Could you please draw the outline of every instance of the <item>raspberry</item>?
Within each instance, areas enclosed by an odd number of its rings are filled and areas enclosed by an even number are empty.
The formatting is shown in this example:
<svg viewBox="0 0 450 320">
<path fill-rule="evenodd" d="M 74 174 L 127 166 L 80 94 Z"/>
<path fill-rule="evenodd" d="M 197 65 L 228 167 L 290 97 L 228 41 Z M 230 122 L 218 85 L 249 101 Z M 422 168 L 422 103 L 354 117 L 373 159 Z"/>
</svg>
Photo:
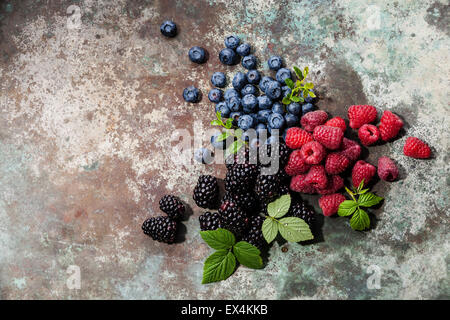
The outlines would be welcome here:
<svg viewBox="0 0 450 320">
<path fill-rule="evenodd" d="M 320 110 L 317 111 L 309 112 L 302 116 L 301 120 L 301 124 L 304 129 L 309 132 L 313 132 L 313 131 L 316 126 L 324 124 L 327 121 L 328 117 L 327 112 Z"/>
<path fill-rule="evenodd" d="M 325 163 L 325 169 L 328 174 L 338 174 L 346 170 L 350 163 L 350 161 L 347 157 L 340 153 L 330 153 L 327 157 Z"/>
<path fill-rule="evenodd" d="M 338 175 L 333 175 L 329 177 L 328 182 L 329 180 L 327 187 L 323 189 L 316 189 L 316 193 L 323 195 L 335 193 L 344 187 L 344 182 L 342 177 Z"/>
<path fill-rule="evenodd" d="M 415 158 L 421 159 L 425 159 L 430 157 L 431 155 L 431 149 L 426 143 L 419 139 L 415 137 L 408 137 L 403 148 L 404 155 Z"/>
<path fill-rule="evenodd" d="M 348 139 L 344 137 L 342 142 L 341 149 L 340 153 L 347 157 L 350 161 L 356 161 L 359 157 L 361 153 L 361 148 L 359 144 L 355 141 Z"/>
<path fill-rule="evenodd" d="M 337 116 L 329 120 L 324 124 L 327 126 L 336 127 L 341 129 L 344 133 L 346 130 L 346 124 L 344 119 L 342 118 Z"/>
<path fill-rule="evenodd" d="M 382 180 L 389 181 L 394 181 L 398 176 L 399 172 L 397 167 L 395 163 L 392 159 L 389 158 L 384 156 L 385 157 L 380 157 L 378 160 L 378 166 L 377 171 L 378 175 Z"/>
<path fill-rule="evenodd" d="M 360 140 L 363 145 L 367 146 L 371 145 L 380 139 L 380 133 L 377 127 L 373 125 L 369 124 L 365 124 L 359 128 L 358 132 L 358 136 Z"/>
<path fill-rule="evenodd" d="M 307 172 L 310 168 L 310 165 L 306 164 L 302 155 L 301 150 L 294 150 L 290 155 L 289 160 L 286 166 L 285 167 L 285 171 L 288 175 L 293 176 Z"/>
<path fill-rule="evenodd" d="M 328 195 L 323 195 L 319 200 L 319 205 L 321 208 L 324 215 L 325 216 L 330 216 L 334 214 L 338 211 L 339 206 L 342 202 L 346 200 L 345 196 L 341 194 L 337 193 L 332 194 Z"/>
<path fill-rule="evenodd" d="M 305 183 L 309 184 L 315 188 L 318 189 L 323 189 L 327 187 L 328 183 L 328 179 L 324 166 L 320 165 L 313 165 L 307 174 L 305 178 Z"/>
<path fill-rule="evenodd" d="M 377 116 L 377 112 L 376 108 L 370 105 L 353 105 L 349 107 L 348 112 L 348 117 L 350 121 L 349 126 L 354 129 L 359 129 L 362 125 L 373 122 L 376 118 Z"/>
<path fill-rule="evenodd" d="M 382 141 L 387 141 L 392 139 L 397 136 L 397 135 L 403 126 L 403 122 L 398 116 L 391 112 L 386 110 L 383 114 L 380 120 L 379 129 L 381 136 Z"/>
<path fill-rule="evenodd" d="M 315 128 L 313 135 L 314 139 L 322 144 L 322 145 L 331 150 L 335 150 L 339 148 L 342 142 L 343 138 L 343 131 L 339 128 L 320 125 Z"/>
<path fill-rule="evenodd" d="M 292 177 L 290 184 L 290 189 L 293 191 L 302 193 L 313 194 L 316 192 L 315 188 L 305 182 L 306 174 L 301 174 L 296 176 Z"/>
<path fill-rule="evenodd" d="M 364 179 L 364 185 L 367 185 L 375 174 L 376 170 L 376 168 L 372 165 L 362 160 L 358 160 L 355 164 L 352 170 L 352 180 L 353 186 L 358 187 L 362 180 Z"/>
<path fill-rule="evenodd" d="M 304 130 L 300 128 L 296 127 L 292 127 L 287 130 L 285 141 L 287 146 L 292 149 L 297 149 L 304 145 L 306 143 L 313 140 L 312 135 Z"/>
<path fill-rule="evenodd" d="M 306 164 L 319 164 L 324 158 L 326 154 L 326 150 L 325 149 L 319 142 L 315 141 L 311 141 L 302 146 L 303 147 L 299 150 Z"/>
</svg>

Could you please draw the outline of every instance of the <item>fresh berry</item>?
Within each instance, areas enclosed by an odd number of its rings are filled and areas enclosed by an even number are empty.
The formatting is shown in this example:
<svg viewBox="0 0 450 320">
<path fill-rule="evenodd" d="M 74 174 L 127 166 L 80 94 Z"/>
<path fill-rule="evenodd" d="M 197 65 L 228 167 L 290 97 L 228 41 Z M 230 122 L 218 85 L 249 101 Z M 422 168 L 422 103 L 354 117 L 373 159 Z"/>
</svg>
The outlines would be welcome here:
<svg viewBox="0 0 450 320">
<path fill-rule="evenodd" d="M 222 227 L 221 219 L 219 214 L 215 212 L 205 212 L 205 213 L 199 216 L 200 229 L 203 231 L 214 230 L 215 230 Z"/>
<path fill-rule="evenodd" d="M 278 71 L 281 67 L 282 69 L 283 62 L 282 58 L 278 56 L 274 56 L 270 57 L 268 61 L 267 61 L 269 69 L 276 71 Z"/>
<path fill-rule="evenodd" d="M 299 124 L 299 118 L 292 114 L 288 113 L 284 115 L 286 126 L 287 127 L 293 127 Z"/>
<path fill-rule="evenodd" d="M 305 173 L 310 169 L 310 165 L 306 164 L 300 150 L 297 149 L 292 152 L 289 157 L 288 163 L 285 167 L 285 171 L 288 175 L 293 176 L 299 175 L 300 174 Z"/>
<path fill-rule="evenodd" d="M 248 219 L 246 215 L 238 205 L 234 202 L 225 199 L 222 203 L 218 211 L 224 228 L 232 232 L 236 235 L 239 235 L 243 233 L 247 227 L 248 223 Z"/>
<path fill-rule="evenodd" d="M 312 103 L 307 103 L 302 105 L 302 115 L 304 115 L 310 112 L 314 111 L 315 107 Z"/>
<path fill-rule="evenodd" d="M 380 120 L 380 123 L 378 127 L 379 130 L 381 135 L 381 139 L 384 141 L 387 141 L 392 139 L 396 137 L 403 126 L 403 122 L 398 116 L 391 112 L 387 110 L 385 110 Z"/>
<path fill-rule="evenodd" d="M 269 110 L 259 110 L 257 114 L 259 123 L 267 123 L 267 121 L 271 113 L 271 111 Z"/>
<path fill-rule="evenodd" d="M 301 97 L 304 98 L 304 99 L 307 104 L 311 104 L 315 102 L 314 101 L 317 97 L 317 94 L 315 94 L 316 97 L 312 97 L 308 94 L 305 98 L 303 92 L 301 92 Z M 314 94 L 314 91 L 310 90 L 308 91 L 311 92 Z"/>
<path fill-rule="evenodd" d="M 352 170 L 352 180 L 353 186 L 358 187 L 363 179 L 364 179 L 364 184 L 366 187 L 376 173 L 376 168 L 372 165 L 362 160 L 358 160 L 355 164 Z"/>
<path fill-rule="evenodd" d="M 262 174 L 257 177 L 255 184 L 255 192 L 257 196 L 261 202 L 265 202 L 270 200 L 279 195 L 279 186 L 280 184 L 279 177 L 275 175 L 262 175 Z"/>
<path fill-rule="evenodd" d="M 222 72 L 214 72 L 211 78 L 211 82 L 213 86 L 221 88 L 224 88 L 226 85 L 226 77 L 224 73 Z"/>
<path fill-rule="evenodd" d="M 208 94 L 208 97 L 211 102 L 216 103 L 220 102 L 223 98 L 223 92 L 222 90 L 217 88 L 214 88 L 210 90 Z"/>
<path fill-rule="evenodd" d="M 334 150 L 338 149 L 341 145 L 343 138 L 343 131 L 339 128 L 326 126 L 321 124 L 314 129 L 313 138 L 327 148 L 327 149 Z"/>
<path fill-rule="evenodd" d="M 258 123 L 255 129 L 256 133 L 258 137 L 264 134 L 265 134 L 265 138 L 267 135 L 267 127 L 265 123 L 260 123 L 262 122 Z M 260 118 L 259 112 L 258 111 L 258 121 Z"/>
<path fill-rule="evenodd" d="M 169 217 L 165 216 L 160 216 L 154 217 L 145 220 L 142 226 L 143 233 L 153 238 L 152 239 L 157 241 L 171 244 L 175 241 L 177 229 L 177 223 Z"/>
<path fill-rule="evenodd" d="M 233 119 L 233 126 L 238 126 L 238 121 L 240 117 L 242 114 L 242 112 L 231 112 L 230 114 L 230 118 Z"/>
<path fill-rule="evenodd" d="M 348 110 L 349 126 L 354 129 L 359 129 L 362 125 L 370 123 L 375 120 L 377 116 L 377 112 L 376 108 L 370 105 L 351 105 Z"/>
<path fill-rule="evenodd" d="M 216 178 L 210 175 L 201 175 L 198 179 L 197 185 L 195 186 L 193 194 L 193 199 L 198 206 L 202 208 L 206 208 L 213 209 L 217 208 L 218 203 L 219 191 L 218 183 Z"/>
<path fill-rule="evenodd" d="M 252 70 L 256 69 L 257 65 L 257 59 L 254 55 L 250 54 L 251 55 L 248 55 L 243 58 L 241 63 L 244 68 L 248 70 Z"/>
<path fill-rule="evenodd" d="M 265 92 L 267 86 L 271 81 L 275 81 L 276 80 L 271 77 L 265 76 L 263 76 L 260 81 L 259 84 L 259 88 L 260 86 L 261 91 Z"/>
<path fill-rule="evenodd" d="M 302 108 L 300 104 L 295 102 L 291 102 L 288 106 L 287 104 L 287 110 L 289 113 L 297 116 L 300 115 Z"/>
<path fill-rule="evenodd" d="M 247 43 L 242 43 L 244 44 L 240 44 L 236 49 L 236 52 L 241 56 L 243 57 L 249 55 L 251 51 L 251 46 Z"/>
<path fill-rule="evenodd" d="M 332 194 L 328 195 L 323 195 L 319 200 L 319 205 L 321 208 L 324 216 L 330 216 L 336 213 L 337 213 L 338 210 L 341 203 L 346 200 L 345 196 L 341 194 L 337 193 Z"/>
<path fill-rule="evenodd" d="M 305 183 L 306 183 L 312 186 L 316 189 L 323 189 L 327 187 L 328 183 L 328 178 L 325 169 L 323 165 L 313 165 L 309 171 L 306 175 L 305 179 Z"/>
<path fill-rule="evenodd" d="M 225 38 L 224 43 L 227 48 L 235 50 L 233 49 L 235 49 L 239 46 L 240 42 L 240 38 L 234 35 L 230 35 Z"/>
<path fill-rule="evenodd" d="M 206 52 L 204 48 L 198 46 L 194 46 L 189 50 L 188 55 L 190 60 L 195 63 L 201 64 L 207 61 L 207 56 Z"/>
<path fill-rule="evenodd" d="M 275 81 L 272 81 L 267 84 L 264 92 L 269 98 L 273 100 L 277 100 L 281 95 L 281 86 L 279 82 Z"/>
<path fill-rule="evenodd" d="M 262 223 L 263 225 L 265 219 L 262 217 L 258 215 L 249 218 L 249 229 L 246 234 L 243 238 L 243 241 L 245 241 L 253 245 L 259 249 L 261 250 L 262 249 L 267 246 L 267 242 L 264 237 L 262 233 Z"/>
<path fill-rule="evenodd" d="M 299 218 L 303 220 L 308 224 L 310 228 L 313 228 L 315 221 L 315 213 L 306 203 L 302 201 L 297 201 L 299 202 L 294 202 L 289 209 L 288 214 L 287 212 L 286 216 L 295 217 Z"/>
<path fill-rule="evenodd" d="M 271 108 L 272 113 L 277 113 L 283 115 L 285 112 L 284 105 L 278 102 L 274 102 L 272 106 L 272 110 Z"/>
<path fill-rule="evenodd" d="M 220 112 L 222 118 L 228 118 L 231 112 L 231 111 L 226 102 L 221 102 L 216 105 L 216 111 Z"/>
<path fill-rule="evenodd" d="M 184 205 L 178 197 L 171 195 L 165 195 L 160 199 L 159 204 L 159 206 L 162 211 L 168 215 L 171 219 L 176 220 L 177 220 L 182 217 L 185 212 L 185 207 Z"/>
<path fill-rule="evenodd" d="M 279 168 L 283 168 L 287 163 L 289 159 L 290 153 L 291 150 L 287 147 L 285 143 L 278 141 L 271 141 L 276 136 L 272 136 L 268 139 L 267 139 L 265 144 L 260 152 L 261 156 L 265 154 L 270 161 L 278 161 Z M 271 162 L 265 163 L 260 164 L 263 166 L 270 166 Z M 276 153 L 271 153 L 273 149 Z"/>
<path fill-rule="evenodd" d="M 346 124 L 344 119 L 342 118 L 337 116 L 329 120 L 324 124 L 327 126 L 336 127 L 341 129 L 344 133 L 346 130 Z"/>
<path fill-rule="evenodd" d="M 219 52 L 219 59 L 221 62 L 222 63 L 226 65 L 234 65 L 238 61 L 238 57 L 235 52 L 234 50 L 227 48 L 223 49 Z"/>
<path fill-rule="evenodd" d="M 251 94 L 247 94 L 241 99 L 241 103 L 243 107 L 243 111 L 246 113 L 249 113 L 256 112 L 257 107 L 258 105 L 258 101 L 255 95 Z"/>
<path fill-rule="evenodd" d="M 287 97 L 292 93 L 292 89 L 287 86 L 287 85 L 283 86 L 282 87 L 282 98 Z"/>
<path fill-rule="evenodd" d="M 301 147 L 300 152 L 306 164 L 315 165 L 313 164 L 318 164 L 324 159 L 326 155 L 326 151 L 322 144 L 316 141 L 311 141 L 306 143 Z"/>
<path fill-rule="evenodd" d="M 304 129 L 309 132 L 313 132 L 315 127 L 316 127 L 323 124 L 327 121 L 328 117 L 327 113 L 326 112 L 321 110 L 316 110 L 318 111 L 313 111 L 307 113 L 301 117 L 301 124 Z"/>
<path fill-rule="evenodd" d="M 254 96 L 258 95 L 259 91 L 254 85 L 250 84 L 246 84 L 241 90 L 241 96 L 244 96 L 249 94 L 256 95 Z"/>
<path fill-rule="evenodd" d="M 359 128 L 358 132 L 358 136 L 362 144 L 366 146 L 372 145 L 380 139 L 380 133 L 378 129 L 375 125 L 369 124 L 364 124 Z"/>
<path fill-rule="evenodd" d="M 250 189 L 254 186 L 257 176 L 259 172 L 258 168 L 256 164 L 246 163 L 239 163 L 239 160 L 237 164 L 236 162 L 228 171 L 225 178 L 225 190 L 235 194 L 246 191 Z"/>
<path fill-rule="evenodd" d="M 350 165 L 350 160 L 345 156 L 343 154 L 334 152 L 335 153 L 332 153 L 328 154 L 325 162 L 325 169 L 327 173 L 332 175 L 341 173 L 346 170 L 349 165 Z"/>
<path fill-rule="evenodd" d="M 287 130 L 285 141 L 287 146 L 292 149 L 297 149 L 301 147 L 306 143 L 313 140 L 312 135 L 304 130 L 300 128 L 296 127 L 292 127 Z"/>
<path fill-rule="evenodd" d="M 185 101 L 193 103 L 196 103 L 200 101 L 201 95 L 200 90 L 195 87 L 191 85 L 183 90 L 183 97 Z"/>
<path fill-rule="evenodd" d="M 214 157 L 214 153 L 210 150 L 206 148 L 200 148 L 194 151 L 194 160 L 200 163 L 204 164 L 208 164 L 212 163 Z"/>
<path fill-rule="evenodd" d="M 268 128 L 273 129 L 282 129 L 285 125 L 285 121 L 284 116 L 278 113 L 273 113 L 269 116 L 268 121 Z"/>
<path fill-rule="evenodd" d="M 312 194 L 316 193 L 316 191 L 314 187 L 309 184 L 305 182 L 306 174 L 301 174 L 296 176 L 292 177 L 290 184 L 290 189 L 293 191 L 303 193 Z"/>
<path fill-rule="evenodd" d="M 259 82 L 261 79 L 261 74 L 256 70 L 251 70 L 247 72 L 246 76 L 248 83 L 256 85 L 260 83 Z"/>
<path fill-rule="evenodd" d="M 378 159 L 377 172 L 379 177 L 383 180 L 388 181 L 390 182 L 395 180 L 398 178 L 399 172 L 398 168 L 394 161 L 388 157 L 383 156 Z"/>
<path fill-rule="evenodd" d="M 234 202 L 244 211 L 248 214 L 251 215 L 256 213 L 258 208 L 259 203 L 258 202 L 256 196 L 253 192 L 254 191 L 243 191 L 245 192 L 233 193 L 227 192 L 224 196 L 222 200 L 222 202 L 227 200 L 230 201 Z"/>
<path fill-rule="evenodd" d="M 292 75 L 290 70 L 286 68 L 282 68 L 278 70 L 276 74 L 276 80 L 281 84 L 284 86 L 286 84 L 285 80 L 287 79 L 291 79 L 292 81 Z"/>
<path fill-rule="evenodd" d="M 240 94 L 237 90 L 233 88 L 230 88 L 226 90 L 224 94 L 224 98 L 226 101 L 232 97 L 236 97 L 240 98 Z"/>
<path fill-rule="evenodd" d="M 344 187 L 344 181 L 342 177 L 338 175 L 330 175 L 328 179 L 328 183 L 326 188 L 320 189 L 316 189 L 316 193 L 323 195 L 335 193 Z"/>
<path fill-rule="evenodd" d="M 259 110 L 262 110 L 271 109 L 273 101 L 265 95 L 263 95 L 258 97 L 257 98 L 258 102 L 258 106 Z"/>
<path fill-rule="evenodd" d="M 233 142 L 233 137 L 229 137 L 229 138 L 225 140 L 217 141 L 219 136 L 222 135 L 222 132 L 219 132 L 219 131 L 214 134 L 211 137 L 210 141 L 212 146 L 217 149 L 224 149 L 228 146 Z"/>
<path fill-rule="evenodd" d="M 236 112 L 241 110 L 241 106 L 242 102 L 241 103 L 241 98 L 234 96 L 233 96 L 226 100 L 226 104 L 230 111 L 232 112 Z"/>
<path fill-rule="evenodd" d="M 350 161 L 355 161 L 360 157 L 361 151 L 361 147 L 356 141 L 348 139 L 344 137 L 342 143 L 340 150 L 341 150 L 340 153 L 347 157 Z"/>
<path fill-rule="evenodd" d="M 177 33 L 177 28 L 176 24 L 173 21 L 167 20 L 163 22 L 160 27 L 160 30 L 163 35 L 167 37 L 175 37 Z"/>
<path fill-rule="evenodd" d="M 429 146 L 423 141 L 415 137 L 408 137 L 404 145 L 403 149 L 404 155 L 414 158 L 423 159 L 429 158 L 431 155 L 431 150 Z"/>
</svg>

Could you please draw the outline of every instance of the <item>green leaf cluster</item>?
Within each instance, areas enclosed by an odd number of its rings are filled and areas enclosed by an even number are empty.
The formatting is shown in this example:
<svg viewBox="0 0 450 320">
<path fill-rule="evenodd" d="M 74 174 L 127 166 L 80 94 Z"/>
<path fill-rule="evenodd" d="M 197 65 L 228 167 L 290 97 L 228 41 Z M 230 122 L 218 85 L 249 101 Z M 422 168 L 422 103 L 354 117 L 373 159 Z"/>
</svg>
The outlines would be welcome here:
<svg viewBox="0 0 450 320">
<path fill-rule="evenodd" d="M 221 113 L 217 110 L 216 115 L 217 119 L 211 121 L 211 125 L 216 126 L 221 126 L 226 129 L 217 137 L 217 142 L 223 141 L 229 138 L 229 137 L 233 137 L 234 139 L 233 143 L 225 150 L 225 158 L 232 154 L 236 154 L 247 142 L 241 138 L 243 133 L 242 129 L 238 128 L 239 129 L 233 129 L 233 119 L 229 118 L 224 122 L 222 118 Z"/>
<path fill-rule="evenodd" d="M 306 97 L 310 96 L 311 97 L 316 97 L 312 89 L 314 88 L 314 84 L 310 82 L 304 82 L 309 72 L 309 68 L 305 67 L 303 71 L 298 68 L 299 67 L 294 66 L 293 68 L 298 79 L 295 83 L 292 79 L 288 78 L 285 81 L 286 85 L 291 89 L 291 93 L 287 96 L 283 98 L 282 103 L 286 105 L 290 104 L 292 102 L 304 102 Z"/>
</svg>

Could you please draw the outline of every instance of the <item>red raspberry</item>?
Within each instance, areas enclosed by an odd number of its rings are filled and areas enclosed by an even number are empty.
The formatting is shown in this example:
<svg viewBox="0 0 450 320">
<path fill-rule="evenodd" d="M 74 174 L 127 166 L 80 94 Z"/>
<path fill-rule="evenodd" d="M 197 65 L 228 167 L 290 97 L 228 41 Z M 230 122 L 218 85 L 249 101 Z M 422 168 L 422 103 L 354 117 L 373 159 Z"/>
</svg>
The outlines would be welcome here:
<svg viewBox="0 0 450 320">
<path fill-rule="evenodd" d="M 301 150 L 295 150 L 290 154 L 289 159 L 287 164 L 285 167 L 285 171 L 288 175 L 293 176 L 301 174 L 306 172 L 310 169 L 310 165 L 305 163 L 305 162 L 301 153 Z"/>
<path fill-rule="evenodd" d="M 340 128 L 344 133 L 346 130 L 346 124 L 344 119 L 340 117 L 337 116 L 329 120 L 324 124 L 327 126 L 336 127 Z"/>
<path fill-rule="evenodd" d="M 348 117 L 350 121 L 349 125 L 350 125 L 351 128 L 356 129 L 360 128 L 363 124 L 371 123 L 375 120 L 377 116 L 377 112 L 376 108 L 370 105 L 353 105 L 349 107 L 348 112 Z"/>
<path fill-rule="evenodd" d="M 397 167 L 395 163 L 392 159 L 389 158 L 384 156 L 385 157 L 380 157 L 378 160 L 378 165 L 377 172 L 379 177 L 383 180 L 391 182 L 397 179 L 399 172 Z"/>
<path fill-rule="evenodd" d="M 360 127 L 358 131 L 358 135 L 360 140 L 363 145 L 367 146 L 371 145 L 380 139 L 380 133 L 378 129 L 375 125 L 368 124 L 364 124 L 364 125 Z"/>
<path fill-rule="evenodd" d="M 342 177 L 338 175 L 333 175 L 331 176 L 330 176 L 328 180 L 329 180 L 327 187 L 323 189 L 316 189 L 317 193 L 322 195 L 336 193 L 336 192 L 344 187 L 344 182 Z"/>
<path fill-rule="evenodd" d="M 306 174 L 301 174 L 296 176 L 292 177 L 290 184 L 290 188 L 292 191 L 310 194 L 314 194 L 316 192 L 315 188 L 305 182 Z"/>
<path fill-rule="evenodd" d="M 304 144 L 300 150 L 302 156 L 306 164 L 318 164 L 324 159 L 326 155 L 326 151 L 325 149 L 319 142 L 315 141 L 311 141 L 305 144 Z"/>
<path fill-rule="evenodd" d="M 306 143 L 313 140 L 312 135 L 304 130 L 298 127 L 292 127 L 287 130 L 285 141 L 287 146 L 292 149 L 297 149 L 299 148 Z"/>
<path fill-rule="evenodd" d="M 315 111 L 314 111 L 306 113 L 305 115 L 301 117 L 301 124 L 304 129 L 309 132 L 313 132 L 313 131 L 316 126 L 324 124 L 327 120 L 328 119 L 328 115 L 325 111 L 319 110 Z"/>
<path fill-rule="evenodd" d="M 325 169 L 328 174 L 338 174 L 346 170 L 350 163 L 350 160 L 344 155 L 340 153 L 330 153 L 327 157 L 325 163 Z"/>
<path fill-rule="evenodd" d="M 324 166 L 320 165 L 313 165 L 309 171 L 306 175 L 304 182 L 312 186 L 317 189 L 323 189 L 327 187 L 328 183 L 328 179 Z"/>
<path fill-rule="evenodd" d="M 425 159 L 430 157 L 431 155 L 431 149 L 426 143 L 419 139 L 415 137 L 408 137 L 403 148 L 404 155 L 415 158 L 421 159 Z"/>
<path fill-rule="evenodd" d="M 375 174 L 376 173 L 376 169 L 373 165 L 362 160 L 358 160 L 355 164 L 352 170 L 352 180 L 353 186 L 358 187 L 362 180 L 364 179 L 364 185 L 366 186 L 370 181 Z"/>
<path fill-rule="evenodd" d="M 398 116 L 391 112 L 386 110 L 383 114 L 380 120 L 379 129 L 381 136 L 382 141 L 387 141 L 392 139 L 396 137 L 400 130 L 403 126 L 403 122 Z"/>
<path fill-rule="evenodd" d="M 336 213 L 337 213 L 339 207 L 342 202 L 346 200 L 345 196 L 341 194 L 337 193 L 332 194 L 328 195 L 323 195 L 319 200 L 319 205 L 321 208 L 323 212 L 324 216 L 330 216 Z"/>
<path fill-rule="evenodd" d="M 321 125 L 314 128 L 313 138 L 327 148 L 331 150 L 335 150 L 339 148 L 342 142 L 343 138 L 343 131 L 338 128 Z"/>
<path fill-rule="evenodd" d="M 344 137 L 342 143 L 340 150 L 341 150 L 340 153 L 347 157 L 350 161 L 356 161 L 359 157 L 361 153 L 361 148 L 359 144 L 356 141 L 348 139 Z"/>
</svg>

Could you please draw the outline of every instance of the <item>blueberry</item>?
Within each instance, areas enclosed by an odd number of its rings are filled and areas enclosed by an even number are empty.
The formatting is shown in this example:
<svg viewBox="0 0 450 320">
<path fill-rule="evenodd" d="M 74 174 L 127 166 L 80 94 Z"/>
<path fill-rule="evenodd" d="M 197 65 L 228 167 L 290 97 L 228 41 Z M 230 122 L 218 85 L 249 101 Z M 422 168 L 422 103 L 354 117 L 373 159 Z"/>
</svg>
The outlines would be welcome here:
<svg viewBox="0 0 450 320">
<path fill-rule="evenodd" d="M 299 125 L 299 118 L 295 115 L 288 113 L 284 116 L 286 124 L 287 127 L 291 127 Z"/>
<path fill-rule="evenodd" d="M 259 91 L 255 86 L 251 84 L 248 84 L 244 86 L 241 91 L 241 95 L 244 96 L 248 94 L 258 95 Z"/>
<path fill-rule="evenodd" d="M 222 106 L 227 106 L 227 103 L 223 101 L 218 103 L 215 105 L 215 112 L 219 111 Z"/>
<path fill-rule="evenodd" d="M 211 80 L 211 82 L 213 86 L 221 88 L 224 88 L 226 85 L 226 77 L 224 73 L 222 72 L 216 72 L 212 75 Z"/>
<path fill-rule="evenodd" d="M 282 68 L 278 70 L 276 74 L 276 80 L 283 85 L 285 85 L 285 80 L 289 78 L 290 79 L 292 79 L 292 75 L 290 70 L 286 68 Z"/>
<path fill-rule="evenodd" d="M 254 119 L 252 116 L 248 115 L 241 115 L 243 116 L 239 117 L 238 124 L 239 128 L 240 128 L 245 131 L 253 127 L 254 125 Z"/>
<path fill-rule="evenodd" d="M 217 103 L 221 101 L 223 97 L 223 91 L 220 89 L 214 88 L 209 91 L 208 96 L 209 100 L 214 103 Z"/>
<path fill-rule="evenodd" d="M 226 48 L 224 49 L 222 49 L 219 54 L 219 59 L 223 64 L 228 65 L 235 65 L 238 60 L 238 58 L 236 54 L 232 49 Z"/>
<path fill-rule="evenodd" d="M 198 162 L 204 164 L 208 164 L 212 163 L 214 155 L 212 151 L 208 149 L 204 148 L 200 148 L 194 151 L 194 159 Z"/>
<path fill-rule="evenodd" d="M 225 101 L 230 111 L 235 112 L 240 110 L 241 108 L 241 98 L 234 96 L 233 96 Z"/>
<path fill-rule="evenodd" d="M 177 33 L 177 28 L 176 24 L 173 21 L 167 20 L 163 22 L 160 27 L 160 30 L 163 35 L 167 37 L 175 37 Z"/>
<path fill-rule="evenodd" d="M 232 36 L 227 36 L 224 41 L 225 46 L 230 49 L 235 49 L 239 46 L 240 42 L 240 38 L 234 35 L 230 35 Z"/>
<path fill-rule="evenodd" d="M 284 114 L 285 110 L 283 105 L 281 103 L 277 102 L 275 102 L 274 104 L 273 102 L 272 109 L 272 113 Z"/>
<path fill-rule="evenodd" d="M 236 49 L 236 52 L 241 56 L 245 56 L 249 55 L 251 50 L 251 46 L 249 44 L 245 43 L 242 43 L 244 44 L 240 44 Z"/>
<path fill-rule="evenodd" d="M 202 48 L 197 46 L 195 46 L 190 49 L 188 54 L 189 56 L 189 58 L 192 62 L 200 64 L 205 62 L 206 60 L 206 53 L 205 49 Z"/>
<path fill-rule="evenodd" d="M 270 81 L 266 86 L 265 91 L 264 91 L 269 98 L 273 100 L 277 100 L 281 95 L 281 86 L 279 82 L 275 81 Z"/>
<path fill-rule="evenodd" d="M 217 149 L 225 149 L 228 144 L 229 146 L 232 142 L 234 138 L 233 137 L 229 137 L 228 139 L 220 141 L 217 141 L 218 136 L 222 134 L 221 132 L 217 132 L 213 136 L 212 135 L 210 140 L 213 147 Z"/>
<path fill-rule="evenodd" d="M 271 56 L 268 61 L 268 65 L 269 69 L 276 71 L 277 71 L 282 67 L 283 63 L 282 58 L 278 56 Z"/>
<path fill-rule="evenodd" d="M 265 95 L 264 95 L 257 97 L 258 101 L 258 106 L 260 110 L 267 109 L 271 109 L 273 101 Z"/>
<path fill-rule="evenodd" d="M 230 118 L 234 119 L 233 120 L 233 125 L 236 126 L 238 125 L 238 121 L 239 117 L 243 114 L 240 112 L 231 112 L 230 114 Z"/>
<path fill-rule="evenodd" d="M 232 97 L 236 97 L 240 98 L 240 94 L 237 90 L 230 88 L 226 90 L 224 96 L 225 100 L 227 100 L 231 98 Z"/>
<path fill-rule="evenodd" d="M 250 141 L 249 146 L 249 147 L 255 150 L 258 149 L 261 144 L 261 142 L 258 138 L 254 138 Z"/>
<path fill-rule="evenodd" d="M 260 89 L 264 92 L 266 89 L 267 84 L 272 81 L 276 81 L 272 78 L 267 76 L 263 76 L 260 81 L 259 84 Z"/>
<path fill-rule="evenodd" d="M 266 131 L 267 131 L 267 127 L 266 124 L 262 123 L 258 123 L 256 127 L 256 132 L 258 136 L 262 134 Z M 267 132 L 266 135 L 267 137 Z"/>
<path fill-rule="evenodd" d="M 303 115 L 314 110 L 315 109 L 314 105 L 310 103 L 307 103 L 302 105 L 302 113 Z"/>
<path fill-rule="evenodd" d="M 292 90 L 293 89 L 289 88 L 286 84 L 286 86 L 282 86 L 282 96 L 283 98 L 286 97 L 291 94 Z"/>
<path fill-rule="evenodd" d="M 247 79 L 245 74 L 241 72 L 237 72 L 233 78 L 232 83 L 233 87 L 237 90 L 240 91 L 247 83 Z"/>
<path fill-rule="evenodd" d="M 247 72 L 246 76 L 248 83 L 257 85 L 260 81 L 261 77 L 260 73 L 256 70 L 251 70 Z"/>
<path fill-rule="evenodd" d="M 183 90 L 183 97 L 185 101 L 195 103 L 200 101 L 201 95 L 200 90 L 193 86 L 189 86 Z"/>
<path fill-rule="evenodd" d="M 220 113 L 222 118 L 228 118 L 230 114 L 230 112 L 231 112 L 229 107 L 225 104 L 223 106 L 223 104 L 219 106 L 219 110 L 218 110 Z"/>
<path fill-rule="evenodd" d="M 257 60 L 255 56 L 253 55 L 248 55 L 243 58 L 241 63 L 244 68 L 250 70 L 252 70 L 256 69 L 257 64 Z"/>
<path fill-rule="evenodd" d="M 255 113 L 250 113 L 249 115 L 254 119 L 254 122 L 253 123 L 255 127 L 259 122 L 258 117 L 259 116 Z"/>
<path fill-rule="evenodd" d="M 291 102 L 291 103 L 287 105 L 287 111 L 291 114 L 296 116 L 300 114 L 302 110 L 302 108 L 300 104 L 295 102 Z"/>
<path fill-rule="evenodd" d="M 244 113 L 251 113 L 255 111 L 257 107 L 258 103 L 258 101 L 256 97 L 252 94 L 247 94 L 249 95 L 246 95 L 242 98 L 241 103 L 242 104 Z"/>
<path fill-rule="evenodd" d="M 265 142 L 265 144 L 270 144 L 272 145 L 279 142 L 279 138 L 274 135 L 274 136 L 269 137 Z"/>
<path fill-rule="evenodd" d="M 278 113 L 273 113 L 269 116 L 268 121 L 268 127 L 272 129 L 281 129 L 283 128 L 285 124 L 285 121 L 284 116 Z"/>
<path fill-rule="evenodd" d="M 272 112 L 269 110 L 259 110 L 257 114 L 259 123 L 267 123 L 268 119 Z"/>
</svg>

